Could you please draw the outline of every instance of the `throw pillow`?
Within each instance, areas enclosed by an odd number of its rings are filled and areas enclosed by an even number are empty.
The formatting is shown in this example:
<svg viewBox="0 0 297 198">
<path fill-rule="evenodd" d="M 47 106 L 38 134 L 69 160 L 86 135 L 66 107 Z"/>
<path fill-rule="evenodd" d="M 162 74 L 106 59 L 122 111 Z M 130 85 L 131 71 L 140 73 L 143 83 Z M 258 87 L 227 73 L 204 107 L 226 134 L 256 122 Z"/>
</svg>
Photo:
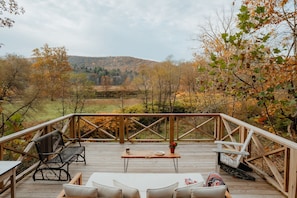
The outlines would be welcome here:
<svg viewBox="0 0 297 198">
<path fill-rule="evenodd" d="M 192 189 L 191 196 L 191 198 L 221 198 L 225 198 L 225 194 L 226 190 L 227 189 L 225 185 L 219 185 L 221 186 L 204 187 L 199 187 Z"/>
<path fill-rule="evenodd" d="M 119 182 L 115 180 L 113 180 L 114 186 L 118 187 L 122 189 L 123 197 L 124 198 L 140 198 L 140 194 L 138 189 L 128 186 Z"/>
<path fill-rule="evenodd" d="M 93 186 L 97 188 L 98 194 L 98 198 L 122 198 L 122 191 L 121 189 L 116 187 L 108 186 L 101 184 L 97 183 L 93 181 Z"/>
<path fill-rule="evenodd" d="M 201 182 L 199 183 L 192 184 L 182 187 L 176 188 L 174 191 L 174 193 L 173 198 L 191 198 L 191 190 L 198 187 L 203 187 L 204 183 L 205 182 Z"/>
<path fill-rule="evenodd" d="M 85 198 L 96 198 L 97 196 L 97 188 L 84 186 L 80 185 L 70 184 L 63 184 L 63 188 L 65 192 L 66 197 L 70 197 Z"/>
<path fill-rule="evenodd" d="M 174 189 L 178 187 L 178 182 L 175 183 L 166 187 L 151 189 L 147 189 L 146 195 L 147 193 L 147 198 L 171 198 L 173 197 Z"/>
</svg>

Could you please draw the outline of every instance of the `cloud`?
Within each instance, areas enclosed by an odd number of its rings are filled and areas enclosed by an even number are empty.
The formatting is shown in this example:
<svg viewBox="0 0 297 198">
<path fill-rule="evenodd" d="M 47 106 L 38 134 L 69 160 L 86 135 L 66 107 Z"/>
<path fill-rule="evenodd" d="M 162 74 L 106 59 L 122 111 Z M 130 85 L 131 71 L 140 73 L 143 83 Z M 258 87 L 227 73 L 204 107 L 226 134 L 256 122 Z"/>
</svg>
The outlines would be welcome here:
<svg viewBox="0 0 297 198">
<path fill-rule="evenodd" d="M 183 1 L 177 0 L 102 0 L 98 1 L 90 0 L 76 0 L 70 1 L 48 0 L 24 0 L 19 2 L 26 10 L 24 15 L 14 17 L 16 22 L 13 28 L 7 29 L 2 29 L 0 33 L 1 42 L 6 45 L 0 49 L 0 55 L 4 55 L 7 53 L 15 53 L 26 56 L 31 56 L 32 49 L 42 47 L 46 42 L 51 46 L 65 46 L 69 55 L 98 56 L 130 56 L 161 61 L 170 55 L 177 59 L 191 60 L 192 56 L 191 48 L 193 48 L 195 44 L 192 40 L 197 31 L 199 25 L 205 23 L 208 18 L 216 16 L 216 12 L 224 7 L 231 8 L 231 0 L 208 1 L 200 0 L 187 0 Z"/>
</svg>

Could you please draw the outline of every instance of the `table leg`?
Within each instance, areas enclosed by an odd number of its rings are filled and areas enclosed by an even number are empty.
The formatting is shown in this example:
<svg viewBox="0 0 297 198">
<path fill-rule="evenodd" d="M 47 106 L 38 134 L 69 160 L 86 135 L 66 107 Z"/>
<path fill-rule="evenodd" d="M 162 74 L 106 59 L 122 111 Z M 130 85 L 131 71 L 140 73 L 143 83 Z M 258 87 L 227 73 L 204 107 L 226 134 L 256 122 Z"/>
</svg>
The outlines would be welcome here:
<svg viewBox="0 0 297 198">
<path fill-rule="evenodd" d="M 220 167 L 220 154 L 221 153 L 217 152 L 216 161 L 215 168 L 217 173 L 218 171 L 219 173 Z"/>
<path fill-rule="evenodd" d="M 13 171 L 11 177 L 10 176 L 11 182 L 11 198 L 15 198 L 16 186 L 16 169 L 15 168 L 11 171 Z"/>
<path fill-rule="evenodd" d="M 178 158 L 173 158 L 174 168 L 175 168 L 175 172 L 178 173 Z"/>
<path fill-rule="evenodd" d="M 128 168 L 129 158 L 124 158 L 124 172 L 126 173 Z"/>
</svg>

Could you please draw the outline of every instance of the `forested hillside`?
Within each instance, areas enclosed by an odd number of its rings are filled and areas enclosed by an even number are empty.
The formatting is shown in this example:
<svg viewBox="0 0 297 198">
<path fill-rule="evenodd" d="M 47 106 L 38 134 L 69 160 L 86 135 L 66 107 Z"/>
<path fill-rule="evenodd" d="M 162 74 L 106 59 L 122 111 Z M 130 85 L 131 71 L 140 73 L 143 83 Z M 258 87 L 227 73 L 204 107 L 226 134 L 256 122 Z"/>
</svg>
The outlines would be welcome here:
<svg viewBox="0 0 297 198">
<path fill-rule="evenodd" d="M 93 57 L 75 56 L 68 56 L 68 60 L 72 67 L 76 70 L 85 70 L 97 67 L 101 67 L 109 70 L 113 69 L 128 70 L 137 70 L 138 66 L 144 65 L 151 66 L 157 63 L 156 61 L 146 60 L 132 57 L 122 56 L 97 57 Z"/>
<path fill-rule="evenodd" d="M 151 67 L 158 62 L 147 60 L 131 57 L 120 56 L 114 57 L 116 56 L 102 57 L 94 57 L 72 56 L 68 56 L 68 60 L 71 66 L 75 72 L 80 73 L 85 73 L 90 81 L 91 81 L 96 85 L 120 85 L 124 83 L 127 79 L 132 80 L 137 75 L 138 67 L 143 66 Z"/>
</svg>

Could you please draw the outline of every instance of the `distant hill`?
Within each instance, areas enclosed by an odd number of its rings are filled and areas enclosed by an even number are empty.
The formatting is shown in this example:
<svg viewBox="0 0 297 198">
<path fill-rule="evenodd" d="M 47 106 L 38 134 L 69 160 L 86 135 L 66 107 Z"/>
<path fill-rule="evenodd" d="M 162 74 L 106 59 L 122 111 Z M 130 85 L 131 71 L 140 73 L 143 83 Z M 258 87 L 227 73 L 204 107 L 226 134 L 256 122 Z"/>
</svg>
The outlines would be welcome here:
<svg viewBox="0 0 297 198">
<path fill-rule="evenodd" d="M 74 56 L 69 56 L 68 59 L 69 62 L 72 66 L 73 67 L 77 69 L 80 68 L 86 68 L 101 67 L 109 70 L 110 69 L 114 69 L 127 70 L 125 69 L 132 70 L 137 70 L 138 67 L 142 65 L 151 66 L 159 62 L 148 60 L 125 56 L 119 56 L 99 57 L 94 57 Z"/>
</svg>

